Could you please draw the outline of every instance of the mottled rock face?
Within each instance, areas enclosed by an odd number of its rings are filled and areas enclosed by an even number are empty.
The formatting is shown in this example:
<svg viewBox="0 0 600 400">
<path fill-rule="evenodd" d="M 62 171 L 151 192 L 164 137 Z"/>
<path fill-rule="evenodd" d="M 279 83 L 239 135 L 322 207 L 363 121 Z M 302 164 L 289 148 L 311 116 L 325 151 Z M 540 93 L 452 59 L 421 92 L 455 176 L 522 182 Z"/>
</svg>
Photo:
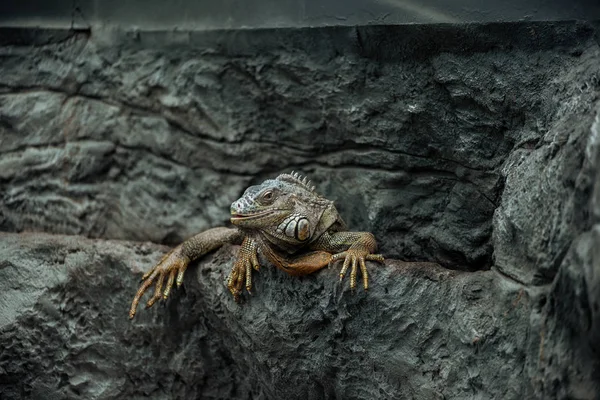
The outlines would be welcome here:
<svg viewBox="0 0 600 400">
<path fill-rule="evenodd" d="M 508 398 L 597 398 L 599 392 L 600 226 L 600 50 L 594 25 L 568 23 L 482 25 L 478 26 L 419 26 L 189 32 L 83 32 L 0 30 L 0 231 L 0 354 L 0 398 L 8 398 L 326 398 Z M 125 316 L 140 273 L 157 261 L 166 248 L 135 241 L 176 243 L 195 233 L 227 222 L 230 203 L 248 186 L 293 169 L 309 175 L 320 193 L 333 200 L 351 229 L 373 231 L 388 259 L 435 262 L 441 265 L 390 260 L 385 267 L 371 265 L 373 283 L 368 294 L 339 286 L 333 268 L 301 279 L 265 267 L 255 279 L 255 294 L 242 305 L 234 304 L 223 283 L 237 248 L 226 247 L 188 271 L 185 286 L 164 307 L 140 312 L 132 324 Z"/>
<path fill-rule="evenodd" d="M 353 229 L 374 231 L 386 254 L 408 260 L 432 260 L 454 268 L 474 270 L 491 266 L 492 217 L 499 204 L 506 173 L 502 168 L 515 146 L 536 147 L 546 135 L 560 105 L 558 93 L 573 85 L 572 68 L 597 55 L 581 38 L 589 40 L 590 28 L 570 25 L 517 27 L 514 32 L 496 27 L 417 29 L 387 27 L 206 33 L 138 34 L 101 33 L 38 38 L 35 47 L 8 32 L 0 67 L 1 169 L 0 229 L 8 231 L 39 230 L 56 233 L 176 243 L 200 230 L 227 222 L 229 205 L 247 186 L 295 168 L 309 175 L 323 194 L 333 199 Z M 548 37 L 538 42 L 533 35 Z"/>
</svg>

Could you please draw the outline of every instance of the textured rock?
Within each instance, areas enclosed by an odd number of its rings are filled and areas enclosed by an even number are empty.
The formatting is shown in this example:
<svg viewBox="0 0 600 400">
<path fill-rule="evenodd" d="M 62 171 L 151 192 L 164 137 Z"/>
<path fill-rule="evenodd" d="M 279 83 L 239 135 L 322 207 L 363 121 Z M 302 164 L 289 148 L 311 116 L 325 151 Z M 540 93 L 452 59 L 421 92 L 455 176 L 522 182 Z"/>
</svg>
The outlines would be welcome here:
<svg viewBox="0 0 600 400">
<path fill-rule="evenodd" d="M 600 52 L 596 48 L 581 57 L 581 63 L 566 75 L 569 79 L 559 83 L 553 90 L 559 89 L 566 99 L 553 111 L 553 122 L 544 130 L 529 133 L 527 140 L 513 151 L 505 162 L 502 171 L 506 182 L 500 205 L 495 211 L 494 222 L 494 247 L 495 265 L 510 276 L 528 284 L 548 284 L 552 281 L 564 257 L 576 236 L 591 225 L 593 221 L 590 217 L 590 192 L 595 174 L 594 158 L 597 145 L 597 140 L 591 130 L 595 119 L 598 115 L 597 108 L 600 83 L 600 71 L 598 67 Z"/>
<path fill-rule="evenodd" d="M 154 398 L 234 397 L 283 398 L 463 398 L 477 395 L 481 398 L 518 398 L 533 391 L 528 378 L 521 373 L 528 356 L 529 316 L 538 296 L 493 271 L 466 273 L 447 270 L 433 264 L 410 264 L 389 260 L 384 268 L 371 264 L 372 286 L 367 294 L 361 290 L 353 294 L 346 285 L 337 284 L 337 271 L 331 268 L 305 278 L 295 278 L 272 268 L 263 268 L 255 278 L 255 295 L 236 305 L 223 283 L 233 262 L 233 248 L 227 247 L 188 273 L 185 285 L 164 307 L 141 311 L 131 324 L 127 318 L 127 308 L 138 282 L 132 271 L 141 272 L 158 259 L 163 248 L 154 245 L 37 234 L 0 234 L 0 251 L 4 256 L 0 277 L 1 304 L 0 341 L 4 347 L 0 360 L 0 398 L 9 399 L 28 397 L 47 398 L 140 398 L 146 394 Z"/>
<path fill-rule="evenodd" d="M 0 230 L 9 231 L 31 230 L 96 237 L 175 243 L 197 232 L 226 222 L 228 206 L 248 185 L 285 171 L 300 170 L 310 175 L 324 194 L 337 201 L 350 226 L 375 232 L 386 254 L 410 260 L 433 260 L 452 267 L 473 270 L 491 266 L 492 217 L 500 199 L 504 180 L 502 167 L 516 144 L 533 143 L 549 128 L 561 103 L 570 95 L 563 89 L 580 87 L 573 80 L 573 70 L 585 60 L 598 59 L 592 26 L 556 23 L 449 27 L 378 27 L 216 32 L 128 33 L 96 31 L 65 36 L 63 32 L 35 34 L 4 30 L 0 76 Z"/>
<path fill-rule="evenodd" d="M 552 282 L 542 314 L 540 353 L 537 376 L 543 378 L 538 380 L 536 391 L 546 398 L 597 398 L 600 394 L 600 341 L 600 234 L 600 108 L 600 104 L 596 95 L 596 105 L 591 111 L 595 116 L 581 153 L 576 154 L 575 160 L 570 159 L 565 169 L 576 160 L 578 174 L 572 174 L 575 179 L 571 182 L 575 196 L 565 198 L 567 212 L 563 209 L 556 209 L 556 213 L 566 220 L 558 222 L 571 227 L 572 237 L 564 256 L 556 263 L 557 271 Z M 556 229 L 546 243 L 548 252 L 557 244 L 563 244 L 568 237 L 560 230 Z M 557 182 L 561 182 L 564 175 L 560 174 Z M 578 138 L 571 130 L 571 137 Z M 539 265 L 543 268 L 545 262 L 541 261 Z"/>
<path fill-rule="evenodd" d="M 595 25 L 568 23 L 522 25 L 374 27 L 222 32 L 43 32 L 3 30 L 0 42 L 0 231 L 45 233 L 0 233 L 0 398 L 362 398 L 597 399 L 600 395 L 600 269 L 600 49 Z M 174 243 L 205 228 L 226 223 L 229 204 L 250 184 L 292 169 L 308 173 L 322 193 L 335 200 L 351 228 L 374 231 L 388 260 L 385 268 L 373 264 L 373 290 L 353 294 L 336 283 L 337 270 L 324 270 L 313 276 L 297 279 L 267 267 L 255 278 L 256 293 L 241 306 L 234 303 L 223 285 L 236 248 L 226 247 L 188 273 L 184 290 L 178 291 L 165 307 L 140 312 L 132 324 L 125 318 L 138 276 L 159 258 L 165 247 L 109 239 Z M 438 262 L 444 266 L 405 263 L 394 259 Z"/>
</svg>

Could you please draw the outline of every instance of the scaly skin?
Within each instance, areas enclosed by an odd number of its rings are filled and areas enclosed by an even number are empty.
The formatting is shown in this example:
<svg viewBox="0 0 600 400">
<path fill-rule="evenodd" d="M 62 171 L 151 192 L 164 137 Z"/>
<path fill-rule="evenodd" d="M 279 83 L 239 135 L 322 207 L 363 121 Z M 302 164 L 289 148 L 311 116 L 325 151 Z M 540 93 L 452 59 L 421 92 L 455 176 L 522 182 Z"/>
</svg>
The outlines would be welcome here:
<svg viewBox="0 0 600 400">
<path fill-rule="evenodd" d="M 377 247 L 375 237 L 369 232 L 348 232 L 332 201 L 319 196 L 307 180 L 295 173 L 279 175 L 275 180 L 268 180 L 259 185 L 249 187 L 241 198 L 232 204 L 231 209 L 233 228 L 220 227 L 207 230 L 187 240 L 163 257 L 160 262 L 142 276 L 142 283 L 133 300 L 129 314 L 130 319 L 134 317 L 141 298 L 151 285 L 155 284 L 154 294 L 146 304 L 148 308 L 161 298 L 167 299 L 174 283 L 180 286 L 189 263 L 220 247 L 226 243 L 241 244 L 239 253 L 227 280 L 227 287 L 238 302 L 244 286 L 249 293 L 252 287 L 252 270 L 259 270 L 258 252 L 262 254 L 274 265 L 292 275 L 306 275 L 319 270 L 340 260 L 344 260 L 340 275 L 341 281 L 351 266 L 350 287 L 355 288 L 359 267 L 363 280 L 364 289 L 368 289 L 368 276 L 365 260 L 383 262 L 383 256 L 375 253 Z M 163 290 L 165 278 L 167 282 Z"/>
</svg>

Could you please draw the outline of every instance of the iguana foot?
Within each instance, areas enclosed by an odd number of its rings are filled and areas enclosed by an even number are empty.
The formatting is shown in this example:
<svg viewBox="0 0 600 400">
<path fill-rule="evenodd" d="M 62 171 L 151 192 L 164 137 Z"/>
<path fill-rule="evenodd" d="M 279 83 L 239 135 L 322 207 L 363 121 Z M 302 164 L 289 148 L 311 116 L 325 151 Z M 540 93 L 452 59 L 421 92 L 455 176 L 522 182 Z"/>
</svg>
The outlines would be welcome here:
<svg viewBox="0 0 600 400">
<path fill-rule="evenodd" d="M 183 281 L 184 274 L 190 261 L 181 255 L 181 246 L 178 246 L 162 258 L 160 262 L 147 272 L 144 275 L 141 279 L 143 282 L 139 288 L 132 302 L 128 317 L 131 319 L 135 316 L 140 299 L 150 286 L 156 281 L 154 294 L 147 303 L 146 308 L 150 307 L 161 298 L 167 299 L 174 283 L 176 278 L 177 287 L 180 287 Z M 162 291 L 165 278 L 168 274 L 167 286 Z"/>
<path fill-rule="evenodd" d="M 260 266 L 257 255 L 257 245 L 251 238 L 246 237 L 242 243 L 238 256 L 228 277 L 227 282 L 227 287 L 233 295 L 236 302 L 240 301 L 240 296 L 244 283 L 247 291 L 251 295 L 252 283 L 252 269 L 259 270 Z"/>
<path fill-rule="evenodd" d="M 335 254 L 331 257 L 330 266 L 338 260 L 345 259 L 340 273 L 340 281 L 343 279 L 349 267 L 352 266 L 350 278 L 350 285 L 351 289 L 356 289 L 356 282 L 358 267 L 360 266 L 361 273 L 363 280 L 364 289 L 368 291 L 368 272 L 365 264 L 365 260 L 377 261 L 383 263 L 384 259 L 381 254 L 370 254 L 368 251 L 360 249 L 350 249 L 343 252 Z"/>
</svg>

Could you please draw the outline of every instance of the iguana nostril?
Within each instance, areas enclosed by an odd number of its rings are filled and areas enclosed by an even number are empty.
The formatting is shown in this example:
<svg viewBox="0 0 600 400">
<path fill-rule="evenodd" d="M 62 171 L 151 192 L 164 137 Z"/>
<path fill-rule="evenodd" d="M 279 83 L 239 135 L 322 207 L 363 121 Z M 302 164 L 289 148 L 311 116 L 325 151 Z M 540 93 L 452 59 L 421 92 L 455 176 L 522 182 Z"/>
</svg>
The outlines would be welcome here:
<svg viewBox="0 0 600 400">
<path fill-rule="evenodd" d="M 239 214 L 241 213 L 243 208 L 241 202 L 241 200 L 237 200 L 233 202 L 230 208 L 231 215 L 232 214 Z"/>
</svg>

